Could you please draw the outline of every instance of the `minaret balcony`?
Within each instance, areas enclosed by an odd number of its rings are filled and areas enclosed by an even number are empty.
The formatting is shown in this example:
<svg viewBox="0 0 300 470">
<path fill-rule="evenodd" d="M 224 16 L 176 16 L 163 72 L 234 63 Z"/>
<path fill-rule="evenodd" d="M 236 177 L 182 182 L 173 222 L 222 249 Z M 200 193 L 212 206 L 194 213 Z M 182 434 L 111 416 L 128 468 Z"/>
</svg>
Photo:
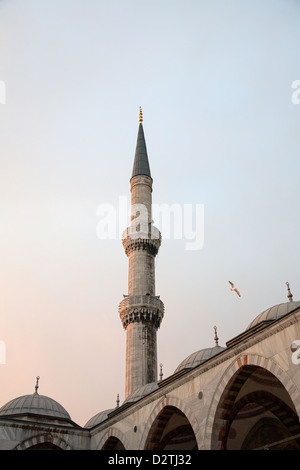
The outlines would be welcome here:
<svg viewBox="0 0 300 470">
<path fill-rule="evenodd" d="M 150 322 L 154 323 L 155 327 L 159 328 L 164 315 L 164 305 L 159 296 L 153 296 L 148 294 L 146 295 L 140 295 L 124 296 L 124 298 L 119 305 L 119 313 L 124 329 L 126 329 L 129 323 L 138 322 Z"/>
<path fill-rule="evenodd" d="M 122 239 L 122 243 L 124 247 L 127 257 L 131 251 L 138 250 L 145 250 L 152 254 L 156 256 L 157 253 L 161 244 L 161 233 L 157 228 L 152 225 L 150 225 L 148 230 L 138 230 L 138 227 L 134 226 L 130 226 L 123 232 Z"/>
</svg>

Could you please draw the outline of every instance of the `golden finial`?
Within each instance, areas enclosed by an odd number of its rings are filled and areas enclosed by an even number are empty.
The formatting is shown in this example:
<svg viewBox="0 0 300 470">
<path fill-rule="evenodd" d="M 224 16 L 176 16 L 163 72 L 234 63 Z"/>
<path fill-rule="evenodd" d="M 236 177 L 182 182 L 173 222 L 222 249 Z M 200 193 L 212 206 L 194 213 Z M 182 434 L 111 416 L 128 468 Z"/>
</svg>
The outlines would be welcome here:
<svg viewBox="0 0 300 470">
<path fill-rule="evenodd" d="M 141 106 L 138 108 L 140 109 L 139 114 L 139 122 L 142 123 L 143 121 L 143 115 Z"/>
</svg>

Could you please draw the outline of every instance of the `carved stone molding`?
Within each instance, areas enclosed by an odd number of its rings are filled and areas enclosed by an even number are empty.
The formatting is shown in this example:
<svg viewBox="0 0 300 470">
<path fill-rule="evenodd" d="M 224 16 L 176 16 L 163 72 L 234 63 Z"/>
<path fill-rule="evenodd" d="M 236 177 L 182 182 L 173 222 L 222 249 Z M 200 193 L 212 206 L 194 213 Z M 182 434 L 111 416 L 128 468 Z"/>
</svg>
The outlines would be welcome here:
<svg viewBox="0 0 300 470">
<path fill-rule="evenodd" d="M 126 254 L 128 257 L 130 253 L 137 250 L 144 250 L 156 257 L 158 251 L 161 244 L 161 238 L 160 233 L 158 230 L 159 235 L 158 237 L 154 237 L 150 235 L 143 233 L 139 234 L 137 231 L 134 235 L 129 233 L 123 236 L 122 243 Z"/>
<path fill-rule="evenodd" d="M 124 329 L 126 329 L 129 324 L 135 322 L 152 322 L 156 328 L 159 328 L 164 315 L 164 305 L 158 296 L 144 295 L 145 296 L 139 295 L 141 296 L 126 296 L 119 306 L 119 313 Z"/>
<path fill-rule="evenodd" d="M 131 185 L 131 191 L 133 190 L 134 186 L 139 185 L 148 185 L 151 190 L 152 193 L 152 185 L 153 181 L 151 177 L 144 175 L 137 175 L 133 177 L 132 177 L 130 181 Z"/>
</svg>

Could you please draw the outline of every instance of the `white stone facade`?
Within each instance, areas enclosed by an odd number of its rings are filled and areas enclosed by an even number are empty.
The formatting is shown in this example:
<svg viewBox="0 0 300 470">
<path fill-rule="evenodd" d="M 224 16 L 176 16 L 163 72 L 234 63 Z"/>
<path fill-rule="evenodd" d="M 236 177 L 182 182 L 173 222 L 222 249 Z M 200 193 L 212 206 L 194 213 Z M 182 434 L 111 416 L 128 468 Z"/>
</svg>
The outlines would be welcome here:
<svg viewBox="0 0 300 470">
<path fill-rule="evenodd" d="M 171 437 L 166 448 L 173 449 L 242 449 L 248 437 L 250 449 L 256 446 L 252 431 L 259 422 L 275 423 L 283 438 L 271 442 L 281 442 L 282 448 L 297 448 L 300 443 L 290 436 L 299 434 L 300 396 L 300 364 L 292 360 L 291 344 L 300 336 L 300 308 L 275 321 L 265 325 L 258 331 L 244 339 L 242 334 L 236 343 L 192 370 L 180 372 L 162 381 L 154 391 L 134 403 L 126 403 L 112 411 L 109 418 L 90 429 L 81 428 L 73 424 L 64 425 L 57 421 L 51 424 L 32 417 L 25 420 L 0 417 L 0 449 L 24 449 L 39 445 L 56 446 L 62 449 L 123 449 L 130 450 L 159 449 L 167 428 Z M 183 443 L 179 445 L 181 436 Z"/>
</svg>

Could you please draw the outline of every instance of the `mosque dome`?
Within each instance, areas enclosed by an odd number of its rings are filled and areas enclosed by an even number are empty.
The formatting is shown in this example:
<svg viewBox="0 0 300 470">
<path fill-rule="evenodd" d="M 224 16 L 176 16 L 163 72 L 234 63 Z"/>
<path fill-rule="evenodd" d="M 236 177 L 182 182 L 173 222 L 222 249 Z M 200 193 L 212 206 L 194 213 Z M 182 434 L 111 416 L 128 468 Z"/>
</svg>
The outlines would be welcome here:
<svg viewBox="0 0 300 470">
<path fill-rule="evenodd" d="M 256 317 L 254 319 L 248 326 L 245 330 L 248 330 L 257 325 L 264 322 L 269 322 L 274 321 L 295 310 L 300 307 L 300 301 L 291 301 L 283 303 L 274 306 L 264 311 Z"/>
<path fill-rule="evenodd" d="M 124 402 L 124 403 L 135 402 L 154 391 L 154 390 L 158 389 L 158 383 L 156 382 L 151 382 L 153 383 L 149 383 L 139 388 L 133 392 L 128 396 Z"/>
<path fill-rule="evenodd" d="M 0 416 L 23 416 L 28 414 L 32 414 L 50 418 L 56 418 L 68 420 L 71 420 L 70 416 L 66 410 L 58 402 L 53 399 L 35 392 L 35 393 L 27 395 L 21 396 L 10 401 L 0 408 Z"/>
<path fill-rule="evenodd" d="M 176 373 L 182 370 L 189 369 L 193 368 L 199 365 L 226 349 L 227 348 L 217 345 L 216 346 L 208 348 L 203 349 L 195 352 L 190 355 L 179 364 L 174 373 Z"/>
<path fill-rule="evenodd" d="M 90 428 L 95 426 L 95 425 L 99 424 L 108 418 L 108 414 L 112 412 L 114 410 L 112 409 L 107 409 L 109 410 L 105 410 L 98 413 L 94 416 L 86 423 L 84 427 L 86 428 Z"/>
<path fill-rule="evenodd" d="M 214 347 L 205 348 L 195 352 L 190 355 L 180 363 L 174 372 L 174 374 L 179 372 L 179 371 L 191 369 L 201 364 L 210 359 L 221 352 L 227 348 L 218 345 L 218 341 L 217 328 L 218 327 L 214 326 L 215 333 L 214 337 L 215 345 Z"/>
<path fill-rule="evenodd" d="M 5 416 L 15 416 L 22 417 L 28 415 L 28 414 L 50 419 L 57 419 L 71 421 L 71 417 L 64 407 L 52 398 L 39 394 L 37 390 L 39 388 L 38 384 L 40 377 L 37 377 L 35 388 L 35 392 L 32 394 L 20 396 L 10 401 L 0 408 L 0 417 Z"/>
<path fill-rule="evenodd" d="M 145 385 L 139 388 L 130 394 L 124 402 L 124 404 L 129 404 L 137 401 L 150 393 L 158 388 L 158 382 L 153 382 Z M 118 408 L 113 408 L 115 409 L 111 409 L 105 410 L 100 412 L 94 416 L 85 424 L 84 428 L 91 428 L 107 419 L 109 414 L 116 410 Z"/>
</svg>

